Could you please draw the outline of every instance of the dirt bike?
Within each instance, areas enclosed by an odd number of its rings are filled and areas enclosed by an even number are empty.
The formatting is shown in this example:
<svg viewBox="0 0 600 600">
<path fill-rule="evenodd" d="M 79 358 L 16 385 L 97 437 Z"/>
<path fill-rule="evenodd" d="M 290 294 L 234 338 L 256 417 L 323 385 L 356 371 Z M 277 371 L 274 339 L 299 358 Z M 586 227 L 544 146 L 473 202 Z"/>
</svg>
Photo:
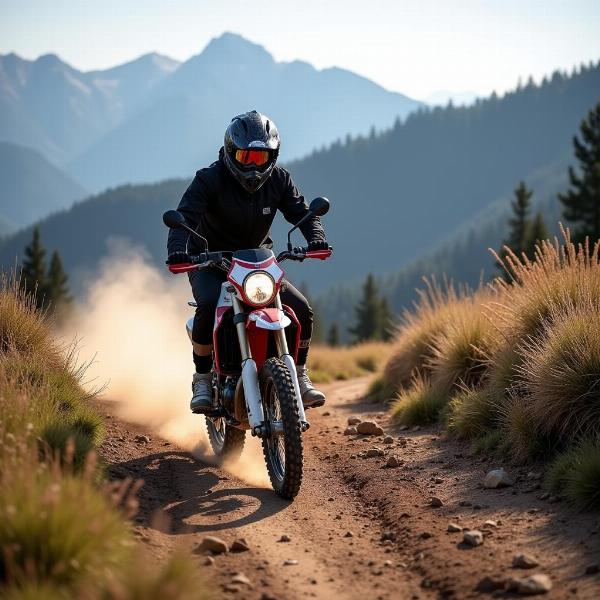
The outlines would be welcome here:
<svg viewBox="0 0 600 600">
<path fill-rule="evenodd" d="M 292 248 L 291 233 L 313 215 L 322 216 L 329 211 L 329 200 L 316 197 L 311 203 L 308 212 L 288 233 L 287 249 L 276 257 L 271 250 L 262 248 L 227 252 L 208 252 L 208 241 L 187 225 L 183 216 L 178 211 L 168 211 L 163 216 L 164 223 L 171 228 L 182 228 L 203 241 L 205 252 L 193 257 L 191 263 L 168 265 L 171 273 L 177 274 L 210 267 L 224 270 L 227 274 L 216 309 L 213 333 L 213 410 L 205 415 L 209 439 L 214 453 L 223 460 L 234 460 L 241 455 L 247 430 L 261 439 L 265 461 L 273 489 L 281 497 L 292 500 L 298 493 L 302 482 L 303 460 L 302 435 L 309 427 L 301 397 L 296 370 L 296 363 L 300 340 L 300 324 L 292 309 L 281 302 L 280 293 L 283 284 L 284 272 L 280 265 L 284 260 L 327 259 L 332 255 L 332 249 L 310 251 L 303 248 Z M 185 325 L 190 341 L 193 323 L 191 318 Z M 195 302 L 188 302 L 194 308 Z"/>
</svg>

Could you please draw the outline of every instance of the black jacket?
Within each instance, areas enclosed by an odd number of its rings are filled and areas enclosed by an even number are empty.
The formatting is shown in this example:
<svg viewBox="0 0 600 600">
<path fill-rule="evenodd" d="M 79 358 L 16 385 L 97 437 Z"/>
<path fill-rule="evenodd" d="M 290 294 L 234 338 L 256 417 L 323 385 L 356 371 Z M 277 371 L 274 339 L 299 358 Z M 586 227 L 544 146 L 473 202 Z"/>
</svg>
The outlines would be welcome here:
<svg viewBox="0 0 600 600">
<path fill-rule="evenodd" d="M 271 246 L 270 229 L 277 210 L 281 211 L 288 222 L 295 224 L 306 214 L 308 208 L 304 198 L 299 192 L 287 170 L 276 166 L 271 175 L 261 188 L 253 193 L 247 193 L 230 174 L 224 162 L 221 148 L 219 159 L 207 168 L 199 170 L 179 203 L 178 209 L 183 215 L 188 225 L 196 230 L 207 239 L 211 251 L 230 251 Z M 190 235 L 183 229 L 171 229 L 168 238 L 168 252 L 185 251 L 187 246 L 189 254 L 198 254 L 204 249 L 200 240 Z M 319 217 L 313 217 L 299 228 L 308 242 L 325 240 L 325 235 Z"/>
</svg>

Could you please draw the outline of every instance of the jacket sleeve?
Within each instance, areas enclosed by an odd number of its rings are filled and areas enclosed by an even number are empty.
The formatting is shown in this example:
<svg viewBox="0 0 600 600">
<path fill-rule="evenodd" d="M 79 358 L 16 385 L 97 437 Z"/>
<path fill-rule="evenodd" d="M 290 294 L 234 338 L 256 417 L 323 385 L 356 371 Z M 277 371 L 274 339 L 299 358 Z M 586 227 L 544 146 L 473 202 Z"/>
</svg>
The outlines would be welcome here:
<svg viewBox="0 0 600 600">
<path fill-rule="evenodd" d="M 284 170 L 285 178 L 283 197 L 279 207 L 286 220 L 290 223 L 294 225 L 308 212 L 308 206 L 303 195 L 299 191 L 288 172 Z M 326 236 L 319 217 L 313 216 L 299 227 L 307 242 L 326 241 Z"/>
<path fill-rule="evenodd" d="M 201 171 L 198 171 L 191 183 L 182 197 L 177 209 L 184 217 L 188 226 L 194 229 L 198 227 L 202 215 L 207 212 L 209 206 L 210 196 L 210 191 L 207 183 L 203 177 Z M 168 236 L 167 249 L 169 254 L 179 251 L 185 251 L 189 234 L 184 229 L 171 229 Z"/>
</svg>

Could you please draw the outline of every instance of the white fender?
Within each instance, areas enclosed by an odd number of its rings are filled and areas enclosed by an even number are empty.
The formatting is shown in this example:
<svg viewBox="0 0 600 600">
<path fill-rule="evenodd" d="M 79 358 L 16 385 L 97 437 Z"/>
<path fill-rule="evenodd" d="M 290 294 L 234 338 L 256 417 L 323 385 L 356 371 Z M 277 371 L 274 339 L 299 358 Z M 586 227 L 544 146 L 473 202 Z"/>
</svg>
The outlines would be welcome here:
<svg viewBox="0 0 600 600">
<path fill-rule="evenodd" d="M 249 320 L 255 322 L 256 326 L 263 329 L 272 331 L 281 330 L 285 328 L 291 324 L 291 319 L 282 311 L 284 310 L 279 310 L 279 316 L 278 321 L 269 321 L 265 319 L 260 316 L 259 312 L 252 312 L 249 316 Z"/>
<path fill-rule="evenodd" d="M 257 367 L 255 361 L 249 357 L 244 363 L 242 370 L 242 380 L 244 388 L 244 394 L 248 415 L 248 420 L 252 431 L 257 427 L 261 426 L 265 419 L 261 401 L 261 397 L 259 385 Z"/>
</svg>

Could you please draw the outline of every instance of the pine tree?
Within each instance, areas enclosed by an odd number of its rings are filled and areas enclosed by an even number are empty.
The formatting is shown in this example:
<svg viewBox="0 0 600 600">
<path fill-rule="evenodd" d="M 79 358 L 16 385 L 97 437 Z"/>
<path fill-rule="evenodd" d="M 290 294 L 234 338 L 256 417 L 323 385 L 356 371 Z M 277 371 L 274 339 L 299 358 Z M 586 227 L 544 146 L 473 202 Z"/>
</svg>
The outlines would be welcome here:
<svg viewBox="0 0 600 600">
<path fill-rule="evenodd" d="M 533 192 L 529 189 L 522 180 L 514 191 L 515 197 L 511 204 L 513 215 L 509 222 L 509 236 L 504 245 L 508 246 L 518 255 L 526 251 L 528 239 L 529 218 L 530 210 L 530 203 Z"/>
<path fill-rule="evenodd" d="M 511 202 L 512 215 L 508 222 L 509 226 L 509 233 L 508 238 L 503 241 L 502 246 L 498 254 L 501 258 L 505 258 L 507 254 L 504 246 L 508 246 L 518 257 L 529 250 L 530 210 L 530 203 L 533 193 L 522 180 L 514 191 L 514 198 Z M 511 280 L 510 274 L 507 273 L 502 263 L 498 263 L 498 267 L 507 281 Z"/>
<path fill-rule="evenodd" d="M 382 303 L 378 295 L 375 279 L 370 273 L 363 284 L 363 292 L 362 297 L 355 309 L 356 325 L 348 330 L 357 342 L 359 342 L 376 339 L 381 339 L 381 320 Z"/>
<path fill-rule="evenodd" d="M 333 323 L 330 328 L 327 337 L 327 341 L 328 345 L 332 347 L 336 347 L 340 345 L 340 340 L 339 329 L 337 323 Z"/>
<path fill-rule="evenodd" d="M 21 283 L 27 291 L 35 296 L 36 305 L 40 308 L 44 308 L 47 304 L 47 293 L 48 289 L 47 284 L 45 259 L 46 251 L 41 242 L 39 227 L 34 227 L 32 241 L 24 250 L 24 258 L 21 270 Z"/>
<path fill-rule="evenodd" d="M 528 228 L 527 241 L 525 252 L 529 259 L 533 259 L 535 256 L 535 248 L 541 241 L 549 238 L 549 233 L 542 215 L 539 211 Z"/>
<path fill-rule="evenodd" d="M 388 341 L 392 338 L 393 332 L 393 320 L 392 315 L 387 298 L 382 298 L 380 305 L 380 313 L 379 317 L 380 321 L 379 326 L 378 338 L 384 341 Z"/>
<path fill-rule="evenodd" d="M 600 236 L 600 101 L 589 113 L 586 119 L 580 125 L 581 138 L 574 136 L 573 141 L 576 157 L 579 163 L 579 173 L 571 166 L 569 170 L 570 189 L 564 194 L 558 196 L 563 205 L 563 215 L 565 219 L 573 224 L 572 239 L 576 242 L 583 242 L 587 236 L 593 244 Z"/>
<path fill-rule="evenodd" d="M 63 309 L 71 303 L 72 299 L 70 295 L 67 283 L 68 277 L 64 271 L 59 253 L 55 250 L 52 255 L 49 269 L 47 279 L 48 303 L 51 303 L 54 309 Z"/>
</svg>

